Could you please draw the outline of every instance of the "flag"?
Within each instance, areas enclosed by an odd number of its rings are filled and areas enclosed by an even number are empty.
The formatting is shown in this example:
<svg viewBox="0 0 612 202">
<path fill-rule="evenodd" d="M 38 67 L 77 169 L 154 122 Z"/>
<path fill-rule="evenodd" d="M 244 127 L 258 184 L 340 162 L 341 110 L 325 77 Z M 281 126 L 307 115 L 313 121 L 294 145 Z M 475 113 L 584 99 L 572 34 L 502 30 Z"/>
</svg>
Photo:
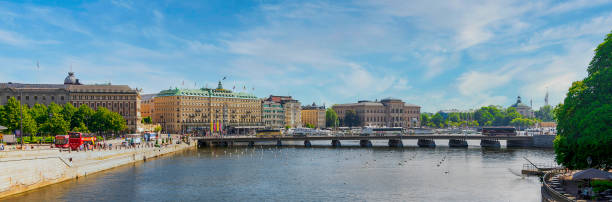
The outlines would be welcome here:
<svg viewBox="0 0 612 202">
<path fill-rule="evenodd" d="M 184 87 L 184 81 L 183 79 L 182 84 Z"/>
<path fill-rule="evenodd" d="M 210 132 L 213 132 L 213 122 L 211 118 L 210 123 Z"/>
</svg>

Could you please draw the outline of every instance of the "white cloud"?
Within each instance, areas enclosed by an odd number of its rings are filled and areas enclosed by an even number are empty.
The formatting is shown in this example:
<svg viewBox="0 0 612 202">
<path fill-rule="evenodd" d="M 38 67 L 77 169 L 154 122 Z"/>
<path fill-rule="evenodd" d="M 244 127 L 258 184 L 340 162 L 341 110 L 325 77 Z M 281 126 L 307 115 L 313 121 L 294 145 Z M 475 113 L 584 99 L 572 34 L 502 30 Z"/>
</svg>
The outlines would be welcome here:
<svg viewBox="0 0 612 202">
<path fill-rule="evenodd" d="M 563 13 L 565 12 L 577 10 L 591 7 L 595 7 L 600 6 L 604 4 L 608 4 L 612 3 L 611 1 L 607 0 L 574 0 L 572 1 L 567 1 L 561 2 L 557 4 L 550 8 L 547 8 L 544 13 L 548 14 Z"/>
<path fill-rule="evenodd" d="M 111 0 L 110 2 L 114 5 L 120 7 L 130 9 L 132 8 L 133 2 L 128 0 Z"/>
<path fill-rule="evenodd" d="M 92 33 L 83 26 L 76 22 L 72 15 L 65 10 L 61 9 L 57 9 L 45 7 L 29 6 L 28 5 L 27 10 L 28 14 L 21 16 L 25 18 L 30 18 L 35 21 L 39 21 L 61 28 L 65 30 L 76 32 L 87 35 L 88 36 L 92 36 Z"/>
<path fill-rule="evenodd" d="M 44 40 L 40 41 L 36 40 L 33 40 L 26 38 L 22 35 L 17 33 L 4 30 L 0 30 L 0 43 L 2 43 L 14 46 L 25 47 L 29 47 L 33 45 L 41 45 L 56 44 L 60 43 L 58 41 L 50 40 Z"/>
</svg>

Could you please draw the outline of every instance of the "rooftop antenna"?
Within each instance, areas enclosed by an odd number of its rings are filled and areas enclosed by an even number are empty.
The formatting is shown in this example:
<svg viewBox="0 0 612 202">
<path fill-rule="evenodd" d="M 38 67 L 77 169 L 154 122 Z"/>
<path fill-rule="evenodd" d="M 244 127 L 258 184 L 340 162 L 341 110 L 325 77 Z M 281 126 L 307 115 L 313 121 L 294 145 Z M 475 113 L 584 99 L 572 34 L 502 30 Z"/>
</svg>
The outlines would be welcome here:
<svg viewBox="0 0 612 202">
<path fill-rule="evenodd" d="M 37 59 L 36 63 L 37 69 L 37 84 L 38 82 L 38 76 L 40 76 L 39 72 L 40 66 L 39 67 L 39 62 Z"/>
<path fill-rule="evenodd" d="M 548 87 L 546 87 L 545 101 L 545 105 L 549 105 L 549 98 Z"/>
</svg>

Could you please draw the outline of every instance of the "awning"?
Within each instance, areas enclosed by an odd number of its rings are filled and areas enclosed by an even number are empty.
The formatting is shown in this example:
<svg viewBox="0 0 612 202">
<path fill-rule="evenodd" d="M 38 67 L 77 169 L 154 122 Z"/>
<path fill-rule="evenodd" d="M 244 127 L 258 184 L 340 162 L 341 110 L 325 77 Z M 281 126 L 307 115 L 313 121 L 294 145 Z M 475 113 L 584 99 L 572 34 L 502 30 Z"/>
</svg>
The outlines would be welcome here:
<svg viewBox="0 0 612 202">
<path fill-rule="evenodd" d="M 3 127 L 5 126 L 0 126 L 0 130 L 5 130 L 9 128 Z"/>
<path fill-rule="evenodd" d="M 595 179 L 612 179 L 612 173 L 604 171 L 597 169 L 592 168 L 578 172 L 573 175 L 572 176 L 572 180 L 576 180 Z"/>
</svg>

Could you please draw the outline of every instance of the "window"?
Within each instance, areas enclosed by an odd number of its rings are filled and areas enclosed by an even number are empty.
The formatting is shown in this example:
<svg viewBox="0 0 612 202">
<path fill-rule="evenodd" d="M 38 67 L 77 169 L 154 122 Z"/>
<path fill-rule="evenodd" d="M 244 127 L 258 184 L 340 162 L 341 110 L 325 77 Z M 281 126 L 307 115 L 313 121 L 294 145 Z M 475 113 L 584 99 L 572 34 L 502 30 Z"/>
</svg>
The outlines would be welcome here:
<svg viewBox="0 0 612 202">
<path fill-rule="evenodd" d="M 64 100 L 64 96 L 62 96 L 59 98 L 63 101 Z"/>
<path fill-rule="evenodd" d="M 29 100 L 29 96 L 26 96 L 26 100 Z"/>
<path fill-rule="evenodd" d="M 54 100 L 54 96 L 51 96 L 51 100 Z"/>
</svg>

